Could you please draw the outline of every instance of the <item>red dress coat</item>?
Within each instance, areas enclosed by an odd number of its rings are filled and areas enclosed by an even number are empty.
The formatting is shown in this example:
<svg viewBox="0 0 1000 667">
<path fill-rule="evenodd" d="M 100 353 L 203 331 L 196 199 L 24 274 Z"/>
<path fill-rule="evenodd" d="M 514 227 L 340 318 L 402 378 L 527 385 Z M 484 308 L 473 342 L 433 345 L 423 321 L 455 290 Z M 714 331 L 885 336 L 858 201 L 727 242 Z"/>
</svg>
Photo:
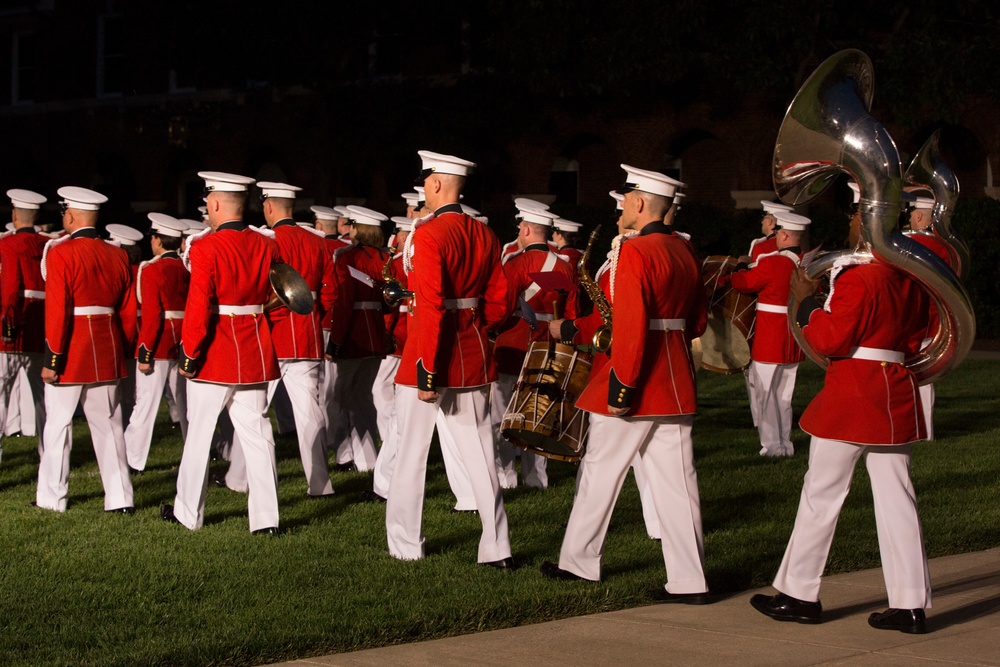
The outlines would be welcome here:
<svg viewBox="0 0 1000 667">
<path fill-rule="evenodd" d="M 41 270 L 46 283 L 45 316 L 46 348 L 44 366 L 59 373 L 59 384 L 85 384 L 114 381 L 125 376 L 125 347 L 134 342 L 125 340 L 125 332 L 135 330 L 135 314 L 134 293 L 131 289 L 132 272 L 126 252 L 99 238 L 96 229 L 88 226 L 68 236 L 48 242 L 44 249 Z M 110 308 L 111 313 L 77 314 L 73 310 L 87 307 Z"/>
<path fill-rule="evenodd" d="M 334 262 L 336 293 L 331 307 L 332 317 L 329 350 L 334 357 L 355 359 L 386 356 L 386 344 L 386 326 L 383 313 L 382 270 L 389 257 L 388 251 L 361 245 L 351 245 L 336 252 Z M 372 279 L 371 287 L 353 274 L 352 270 Z"/>
<path fill-rule="evenodd" d="M 752 240 L 749 254 L 755 263 L 762 254 L 767 254 L 778 251 L 775 233 L 768 236 Z"/>
<path fill-rule="evenodd" d="M 45 284 L 42 278 L 40 266 L 43 249 L 49 238 L 39 235 L 33 227 L 26 227 L 0 237 L 0 303 L 2 307 L 2 324 L 5 335 L 12 340 L 8 343 L 0 341 L 0 351 L 10 352 L 41 353 L 44 348 Z"/>
<path fill-rule="evenodd" d="M 903 364 L 847 357 L 858 346 L 915 354 L 925 333 L 928 298 L 920 285 L 900 271 L 877 261 L 845 268 L 835 279 L 827 309 L 814 309 L 802 331 L 805 337 L 819 354 L 830 357 L 823 388 L 810 403 L 800 419 L 800 428 L 814 436 L 865 445 L 895 445 L 909 443 L 927 437 L 916 378 Z"/>
<path fill-rule="evenodd" d="M 576 271 L 580 257 L 582 256 L 583 251 L 570 246 L 565 246 L 556 250 L 557 253 L 566 257 L 568 263 L 574 272 L 574 281 L 576 281 Z"/>
<path fill-rule="evenodd" d="M 258 312 L 253 314 L 219 314 L 220 306 L 263 306 L 273 293 L 269 281 L 269 267 L 281 261 L 280 251 L 268 232 L 261 232 L 245 227 L 240 220 L 221 224 L 214 232 L 201 237 L 191 236 L 188 248 L 191 277 L 182 330 L 182 369 L 196 374 L 194 379 L 219 384 L 255 384 L 278 379 L 279 368 L 266 318 Z"/>
<path fill-rule="evenodd" d="M 348 240 L 342 240 L 337 234 L 328 234 L 323 237 L 327 251 L 332 259 L 335 253 L 342 248 L 348 247 L 353 244 Z M 321 328 L 325 331 L 329 331 L 331 327 L 332 315 L 332 311 L 326 305 L 321 323 Z"/>
<path fill-rule="evenodd" d="M 405 299 L 396 308 L 392 308 L 384 315 L 387 335 L 393 339 L 394 343 L 392 356 L 401 357 L 406 342 L 407 332 L 407 324 L 409 308 L 409 299 Z M 403 266 L 403 257 L 401 252 L 396 254 L 390 267 L 390 273 L 403 288 L 407 288 L 407 278 Z"/>
<path fill-rule="evenodd" d="M 416 222 L 409 238 L 408 275 L 409 287 L 415 294 L 410 306 L 407 341 L 395 382 L 429 391 L 439 387 L 477 387 L 496 381 L 496 369 L 487 334 L 509 316 L 508 287 L 500 261 L 500 247 L 497 238 L 487 226 L 464 214 L 458 204 L 449 204 L 438 209 L 433 216 Z M 477 299 L 475 307 L 459 307 L 455 299 Z"/>
<path fill-rule="evenodd" d="M 272 229 L 283 261 L 301 274 L 314 296 L 315 304 L 312 312 L 306 315 L 295 314 L 282 304 L 267 312 L 267 319 L 271 326 L 271 336 L 278 359 L 321 359 L 323 355 L 322 321 L 332 304 L 335 290 L 333 271 L 333 259 L 327 243 L 321 235 L 298 226 L 290 219 L 276 222 Z"/>
<path fill-rule="evenodd" d="M 660 222 L 647 224 L 639 234 L 624 241 L 621 246 L 614 285 L 613 316 L 613 341 L 610 361 L 592 379 L 577 402 L 577 407 L 592 413 L 608 414 L 608 406 L 630 407 L 629 416 L 659 416 L 693 414 L 697 408 L 695 370 L 690 351 L 690 341 L 704 332 L 707 324 L 707 301 L 701 281 L 701 268 L 685 241 Z M 680 330 L 660 326 L 663 320 L 680 320 L 684 327 Z"/>
<path fill-rule="evenodd" d="M 165 360 L 175 360 L 179 358 L 183 319 L 174 314 L 184 312 L 188 294 L 189 275 L 176 252 L 168 251 L 139 266 L 136 288 L 140 308 L 142 312 L 139 328 L 137 358 L 141 363 L 150 364 L 154 359 Z"/>
<path fill-rule="evenodd" d="M 560 307 L 559 318 L 575 319 L 578 311 L 578 295 L 575 290 L 564 297 L 556 291 L 539 290 L 528 274 L 544 271 L 544 264 L 552 257 L 555 262 L 551 271 L 564 275 L 570 283 L 575 284 L 575 273 L 568 263 L 552 250 L 541 244 L 526 247 L 523 252 L 507 256 L 502 264 L 508 286 L 508 298 L 515 300 L 510 305 L 515 311 L 495 340 L 494 353 L 498 372 L 516 376 L 520 371 L 530 343 L 551 340 L 546 319 L 538 320 L 538 326 L 533 330 L 517 309 L 518 299 L 525 298 L 528 305 L 539 315 L 552 317 L 554 304 Z M 532 294 L 526 292 L 530 289 Z"/>
<path fill-rule="evenodd" d="M 787 311 L 790 289 L 790 279 L 801 258 L 800 254 L 787 248 L 780 251 L 760 255 L 753 267 L 748 270 L 735 272 L 728 276 L 730 286 L 744 294 L 758 293 L 758 308 L 756 312 L 756 322 L 750 358 L 761 363 L 786 364 L 800 363 L 805 357 L 798 345 L 791 330 Z M 774 312 L 767 310 L 766 306 L 786 309 L 785 312 Z"/>
</svg>

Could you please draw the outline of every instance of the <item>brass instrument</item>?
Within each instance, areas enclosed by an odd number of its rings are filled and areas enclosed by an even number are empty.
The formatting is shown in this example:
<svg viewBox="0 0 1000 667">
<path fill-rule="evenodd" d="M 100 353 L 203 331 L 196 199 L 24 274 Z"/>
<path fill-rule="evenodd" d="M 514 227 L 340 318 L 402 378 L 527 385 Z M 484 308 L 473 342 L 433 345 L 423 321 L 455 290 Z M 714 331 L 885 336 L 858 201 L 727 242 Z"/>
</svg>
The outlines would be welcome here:
<svg viewBox="0 0 1000 667">
<path fill-rule="evenodd" d="M 280 263 L 272 266 L 269 272 L 269 281 L 274 294 L 264 306 L 263 310 L 268 311 L 280 305 L 284 305 L 293 312 L 300 315 L 306 315 L 312 312 L 314 305 L 314 300 L 311 290 L 303 277 L 294 268 L 287 264 Z"/>
<path fill-rule="evenodd" d="M 941 326 L 930 345 L 903 363 L 923 385 L 943 377 L 967 355 L 975 336 L 975 318 L 969 297 L 955 273 L 935 254 L 894 229 L 899 216 L 903 176 L 897 148 L 884 126 L 869 114 L 873 93 L 873 70 L 870 59 L 861 51 L 849 49 L 830 56 L 808 79 L 789 106 L 776 140 L 773 163 L 773 177 L 776 194 L 787 204 L 798 205 L 812 200 L 843 172 L 857 180 L 861 194 L 859 208 L 862 218 L 863 249 L 830 253 L 804 267 L 809 278 L 815 279 L 833 267 L 835 260 L 849 256 L 875 257 L 907 273 L 927 290 L 941 313 Z M 820 366 L 826 366 L 828 359 L 814 350 L 793 321 L 800 304 L 793 294 L 789 301 L 788 313 L 792 330 L 803 351 Z"/>
<path fill-rule="evenodd" d="M 932 213 L 931 232 L 945 244 L 956 273 L 961 278 L 967 278 L 970 264 L 970 252 L 967 244 L 956 235 L 951 225 L 951 219 L 959 194 L 959 182 L 953 171 L 940 159 L 939 148 L 940 130 L 936 130 L 928 139 L 917 153 L 904 174 L 904 178 L 907 183 L 929 189 L 933 192 L 935 201 Z"/>
<path fill-rule="evenodd" d="M 392 248 L 389 254 L 389 258 L 382 268 L 382 276 L 384 283 L 382 290 L 384 301 L 391 307 L 397 307 L 403 300 L 413 297 L 413 292 L 405 289 L 390 273 L 389 270 L 397 248 Z"/>
<path fill-rule="evenodd" d="M 598 352 L 606 353 L 610 350 L 612 339 L 612 306 L 599 286 L 589 275 L 587 271 L 587 265 L 592 246 L 597 238 L 601 227 L 599 224 L 591 233 L 587 245 L 578 262 L 577 268 L 580 282 L 589 297 L 598 311 L 603 323 L 595 332 L 592 341 L 594 347 Z"/>
</svg>

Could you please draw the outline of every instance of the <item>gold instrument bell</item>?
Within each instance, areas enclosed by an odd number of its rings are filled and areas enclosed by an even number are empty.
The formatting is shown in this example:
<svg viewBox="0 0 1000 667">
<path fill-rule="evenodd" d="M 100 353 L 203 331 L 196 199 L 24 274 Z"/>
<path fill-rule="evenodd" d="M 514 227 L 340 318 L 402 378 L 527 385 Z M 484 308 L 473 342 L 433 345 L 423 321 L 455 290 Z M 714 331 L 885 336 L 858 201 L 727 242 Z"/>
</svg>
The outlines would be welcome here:
<svg viewBox="0 0 1000 667">
<path fill-rule="evenodd" d="M 274 295 L 264 306 L 264 310 L 271 310 L 279 305 L 283 305 L 296 314 L 305 315 L 313 311 L 314 303 L 314 298 L 308 285 L 302 276 L 290 265 L 282 263 L 272 265 L 269 274 L 269 279 Z"/>
</svg>

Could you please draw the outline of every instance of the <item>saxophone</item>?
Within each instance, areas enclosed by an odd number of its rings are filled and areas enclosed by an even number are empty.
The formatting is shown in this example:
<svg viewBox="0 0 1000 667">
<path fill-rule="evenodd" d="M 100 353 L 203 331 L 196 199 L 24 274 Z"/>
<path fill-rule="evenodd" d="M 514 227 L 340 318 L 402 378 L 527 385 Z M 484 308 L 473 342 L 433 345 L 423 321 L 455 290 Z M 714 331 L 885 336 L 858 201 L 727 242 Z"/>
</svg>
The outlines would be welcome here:
<svg viewBox="0 0 1000 667">
<path fill-rule="evenodd" d="M 579 260 L 577 268 L 580 282 L 597 310 L 603 322 L 595 331 L 592 341 L 594 348 L 601 353 L 607 353 L 611 347 L 612 337 L 612 306 L 599 286 L 589 275 L 587 271 L 587 265 L 592 247 L 598 236 L 601 227 L 599 224 L 591 233 L 586 247 Z"/>
<path fill-rule="evenodd" d="M 388 260 L 384 265 L 382 269 L 382 276 L 384 283 L 382 290 L 384 300 L 389 306 L 393 307 L 397 306 L 404 300 L 413 296 L 413 292 L 403 288 L 401 284 L 391 275 L 389 270 L 397 248 L 393 247 L 390 251 Z"/>
</svg>

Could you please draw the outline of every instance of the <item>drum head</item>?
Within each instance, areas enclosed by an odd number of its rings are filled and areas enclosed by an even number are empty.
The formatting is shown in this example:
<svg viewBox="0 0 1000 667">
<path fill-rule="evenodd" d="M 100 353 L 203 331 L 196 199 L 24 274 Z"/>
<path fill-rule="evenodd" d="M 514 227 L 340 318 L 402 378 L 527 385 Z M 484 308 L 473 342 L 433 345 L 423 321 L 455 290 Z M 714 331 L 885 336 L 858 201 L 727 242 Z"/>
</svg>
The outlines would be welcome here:
<svg viewBox="0 0 1000 667">
<path fill-rule="evenodd" d="M 700 338 L 702 357 L 701 367 L 714 372 L 728 374 L 740 372 L 750 364 L 750 349 L 747 340 L 732 321 L 715 313 L 709 312 L 706 331 Z"/>
</svg>

